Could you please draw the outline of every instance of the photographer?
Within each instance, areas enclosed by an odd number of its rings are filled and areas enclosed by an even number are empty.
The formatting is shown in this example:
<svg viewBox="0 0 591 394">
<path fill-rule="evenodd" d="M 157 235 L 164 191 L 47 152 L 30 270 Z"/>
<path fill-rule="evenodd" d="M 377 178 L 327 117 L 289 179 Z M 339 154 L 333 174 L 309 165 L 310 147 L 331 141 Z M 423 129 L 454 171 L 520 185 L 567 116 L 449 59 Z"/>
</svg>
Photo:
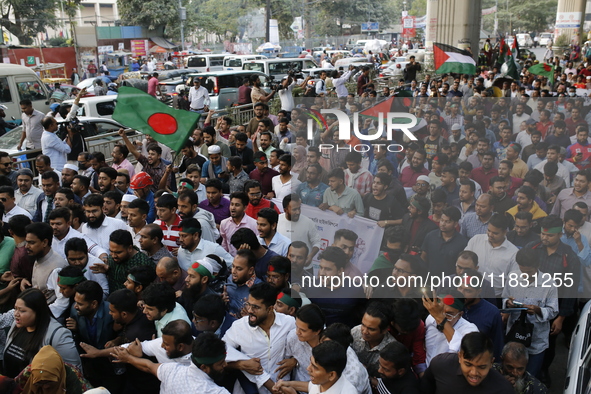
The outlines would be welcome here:
<svg viewBox="0 0 591 394">
<path fill-rule="evenodd" d="M 295 105 L 294 103 L 292 91 L 295 86 L 297 86 L 296 79 L 293 71 L 290 71 L 287 76 L 283 78 L 280 84 L 276 86 L 275 90 L 277 91 L 281 102 L 281 109 L 285 111 L 290 115 L 292 110 Z M 312 78 L 309 75 L 299 87 L 304 88 L 309 80 Z"/>
<path fill-rule="evenodd" d="M 332 82 L 337 94 L 339 98 L 348 96 L 348 91 L 345 84 L 350 78 L 352 74 L 357 70 L 353 65 L 350 65 L 348 71 L 341 75 L 339 71 L 332 71 Z"/>
<path fill-rule="evenodd" d="M 251 83 L 252 87 L 251 94 L 252 103 L 255 104 L 259 102 L 266 103 L 272 99 L 276 92 L 276 90 L 272 90 L 270 94 L 266 96 L 266 92 L 261 88 L 261 83 L 260 79 L 258 75 L 251 75 Z"/>
</svg>

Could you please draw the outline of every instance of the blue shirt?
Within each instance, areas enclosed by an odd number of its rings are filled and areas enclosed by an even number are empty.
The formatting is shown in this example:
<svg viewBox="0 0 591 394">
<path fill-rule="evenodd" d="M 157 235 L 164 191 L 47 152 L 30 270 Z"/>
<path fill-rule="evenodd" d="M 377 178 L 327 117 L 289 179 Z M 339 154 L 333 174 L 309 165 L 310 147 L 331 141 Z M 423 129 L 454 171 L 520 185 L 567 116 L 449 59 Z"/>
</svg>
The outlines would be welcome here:
<svg viewBox="0 0 591 394">
<path fill-rule="evenodd" d="M 205 178 L 209 178 L 209 166 L 211 165 L 211 161 L 208 160 L 203 164 L 201 176 Z M 216 176 L 216 177 L 225 170 L 222 167 L 221 163 L 218 165 L 213 165 L 213 171 Z"/>
<path fill-rule="evenodd" d="M 488 229 L 488 220 L 486 223 L 482 223 L 479 218 L 475 212 L 471 212 L 466 214 L 463 218 L 461 224 L 461 229 L 460 233 L 469 239 L 476 235 L 481 234 L 486 234 Z"/>
<path fill-rule="evenodd" d="M 315 188 L 310 188 L 307 181 L 298 185 L 296 192 L 300 197 L 303 204 L 312 206 L 317 207 L 321 205 L 325 190 L 329 187 L 324 183 L 320 182 Z"/>
<path fill-rule="evenodd" d="M 237 284 L 232 281 L 232 275 L 227 278 L 226 289 L 229 299 L 228 307 L 228 311 L 231 316 L 240 319 L 240 313 L 245 303 L 248 299 L 249 293 L 250 288 L 255 284 L 262 283 L 262 280 L 261 280 L 255 276 L 245 283 L 240 285 Z"/>
<path fill-rule="evenodd" d="M 484 299 L 482 299 L 477 303 L 469 307 L 471 308 L 464 308 L 463 318 L 477 326 L 479 331 L 484 333 L 490 338 L 494 345 L 494 355 L 495 359 L 500 359 L 504 341 L 503 325 L 500 313 L 497 307 Z"/>
<path fill-rule="evenodd" d="M 580 273 L 580 277 L 583 278 L 584 276 L 583 270 L 591 265 L 591 250 L 587 240 L 585 236 L 581 236 L 581 243 L 583 244 L 583 248 L 580 252 L 575 240 L 573 236 L 567 236 L 563 228 L 563 234 L 561 237 L 561 241 L 572 248 L 572 249 L 578 256 L 581 263 Z M 580 280 L 578 287 L 578 292 L 581 293 L 583 292 L 583 280 Z"/>
<path fill-rule="evenodd" d="M 146 222 L 149 224 L 153 223 L 156 218 L 156 210 L 154 198 L 154 193 L 150 190 L 148 194 L 145 198 L 145 201 L 150 205 L 150 209 L 146 219 Z"/>
</svg>

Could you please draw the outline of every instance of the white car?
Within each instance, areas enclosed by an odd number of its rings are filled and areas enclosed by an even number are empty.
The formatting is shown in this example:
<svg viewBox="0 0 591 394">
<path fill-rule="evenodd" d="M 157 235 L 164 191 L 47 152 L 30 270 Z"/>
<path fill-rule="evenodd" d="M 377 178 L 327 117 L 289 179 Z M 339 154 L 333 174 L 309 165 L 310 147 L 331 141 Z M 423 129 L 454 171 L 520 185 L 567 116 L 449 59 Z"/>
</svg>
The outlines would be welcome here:
<svg viewBox="0 0 591 394">
<path fill-rule="evenodd" d="M 553 40 L 553 35 L 552 33 L 544 32 L 546 33 L 541 33 L 539 37 L 539 45 L 542 46 L 547 46 L 549 42 L 552 42 Z"/>
<path fill-rule="evenodd" d="M 577 324 L 571 338 L 570 349 L 568 358 L 567 371 L 565 381 L 564 394 L 591 394 L 591 376 L 589 373 L 591 366 L 591 301 L 589 301 L 582 310 Z"/>
<path fill-rule="evenodd" d="M 531 34 L 524 33 L 520 33 L 522 34 L 517 34 L 517 39 L 518 45 L 522 48 L 530 48 L 534 46 L 534 43 L 530 35 Z"/>
<path fill-rule="evenodd" d="M 101 96 L 85 97 L 80 99 L 79 110 L 78 108 L 77 116 L 92 117 L 111 118 L 114 111 L 117 95 L 105 95 Z M 65 100 L 62 104 L 72 104 L 74 100 Z"/>
</svg>

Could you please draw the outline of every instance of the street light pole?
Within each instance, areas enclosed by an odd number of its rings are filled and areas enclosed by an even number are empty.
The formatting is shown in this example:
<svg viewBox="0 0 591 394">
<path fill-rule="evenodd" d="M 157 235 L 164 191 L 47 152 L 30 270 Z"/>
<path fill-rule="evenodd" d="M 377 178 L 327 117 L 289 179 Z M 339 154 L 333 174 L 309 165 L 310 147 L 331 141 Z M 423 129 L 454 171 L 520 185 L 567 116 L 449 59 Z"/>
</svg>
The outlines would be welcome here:
<svg viewBox="0 0 591 394">
<path fill-rule="evenodd" d="M 181 48 L 183 52 L 185 50 L 184 29 L 184 20 L 186 20 L 186 8 L 182 6 L 182 0 L 179 0 L 179 14 L 180 24 L 181 44 Z"/>
</svg>

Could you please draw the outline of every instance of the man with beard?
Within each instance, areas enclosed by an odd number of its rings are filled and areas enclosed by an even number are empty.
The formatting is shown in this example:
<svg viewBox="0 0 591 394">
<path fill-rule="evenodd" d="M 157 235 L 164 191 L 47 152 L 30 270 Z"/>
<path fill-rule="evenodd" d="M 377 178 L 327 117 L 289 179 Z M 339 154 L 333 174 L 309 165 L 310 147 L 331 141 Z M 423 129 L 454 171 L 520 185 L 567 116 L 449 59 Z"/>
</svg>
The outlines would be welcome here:
<svg viewBox="0 0 591 394">
<path fill-rule="evenodd" d="M 395 341 L 386 345 L 379 353 L 379 365 L 378 374 L 380 377 L 371 379 L 373 387 L 381 394 L 391 394 L 396 393 L 415 394 L 419 394 L 419 382 L 411 367 L 411 358 L 409 350 L 400 342 Z"/>
<path fill-rule="evenodd" d="M 215 219 L 212 213 L 204 209 L 198 208 L 198 198 L 195 192 L 189 190 L 185 190 L 180 193 L 179 194 L 177 202 L 179 216 L 183 219 L 195 218 L 200 222 L 202 230 L 202 238 L 208 241 L 215 242 L 219 237 L 219 232 L 216 226 Z"/>
<path fill-rule="evenodd" d="M 99 169 L 98 174 L 98 187 L 101 194 L 105 194 L 106 192 L 110 191 L 119 190 L 115 188 L 115 183 L 117 176 L 117 171 L 110 167 L 104 167 Z"/>
<path fill-rule="evenodd" d="M 41 182 L 43 193 L 37 198 L 36 207 L 36 212 L 33 218 L 33 222 L 43 222 L 47 223 L 49 214 L 53 210 L 55 194 L 59 188 L 59 178 L 57 174 L 51 170 L 41 175 Z"/>
<path fill-rule="evenodd" d="M 12 160 L 7 152 L 2 151 L 0 154 L 0 174 L 6 176 L 11 180 L 13 188 L 17 189 L 17 180 L 18 172 L 13 169 L 13 164 Z"/>
<path fill-rule="evenodd" d="M 92 194 L 89 189 L 90 185 L 90 178 L 86 177 L 82 175 L 75 175 L 71 184 L 71 188 L 75 195 L 82 201 L 89 195 Z"/>
<path fill-rule="evenodd" d="M 248 298 L 250 288 L 254 285 L 263 282 L 255 274 L 256 257 L 252 251 L 248 249 L 239 250 L 234 258 L 231 269 L 232 275 L 228 278 L 223 295 L 224 300 L 227 304 L 230 315 L 237 319 L 246 315 L 244 305 Z"/>
<path fill-rule="evenodd" d="M 589 181 L 591 177 L 587 171 L 578 171 L 575 177 L 572 188 L 565 189 L 560 192 L 557 197 L 551 213 L 563 217 L 566 211 L 572 208 L 575 203 L 580 201 L 584 202 L 589 206 L 591 206 L 591 191 L 589 191 Z"/>
<path fill-rule="evenodd" d="M 292 164 L 292 154 L 284 154 L 279 157 L 279 175 L 272 178 L 272 188 L 276 199 L 282 200 L 284 197 L 292 192 L 292 190 L 296 190 L 300 183 L 291 172 Z"/>
<path fill-rule="evenodd" d="M 320 175 L 323 171 L 326 175 L 326 171 L 316 162 L 308 165 L 306 169 L 301 172 L 305 173 L 304 183 L 299 184 L 295 192 L 302 198 L 304 204 L 317 207 L 322 203 L 324 193 L 328 186 L 327 184 L 322 182 Z M 316 157 L 314 152 L 307 153 Z"/>
<path fill-rule="evenodd" d="M 80 232 L 87 236 L 105 250 L 108 250 L 109 246 L 109 236 L 116 230 L 127 230 L 125 224 L 120 220 L 108 217 L 103 213 L 104 199 L 100 194 L 93 194 L 85 198 L 84 203 L 84 211 L 88 221 L 81 226 Z"/>
<path fill-rule="evenodd" d="M 161 227 L 154 223 L 144 226 L 139 232 L 139 242 L 141 250 L 145 252 L 148 257 L 156 264 L 164 258 L 173 258 L 172 254 L 162 242 L 164 235 Z"/>
<path fill-rule="evenodd" d="M 427 198 L 419 196 L 414 196 L 409 200 L 408 212 L 404 214 L 402 221 L 402 225 L 410 236 L 410 240 L 409 243 L 410 247 L 420 248 L 427 234 L 432 231 L 438 229 L 437 224 L 428 218 L 429 211 L 431 207 L 431 203 Z"/>
<path fill-rule="evenodd" d="M 517 212 L 514 217 L 515 221 L 514 229 L 507 233 L 507 238 L 509 241 L 520 249 L 526 245 L 531 242 L 537 241 L 539 242 L 540 238 L 539 234 L 536 234 L 532 229 L 533 215 L 529 212 Z"/>
<path fill-rule="evenodd" d="M 189 392 L 193 392 L 217 394 L 230 394 L 227 390 L 216 383 L 223 381 L 224 371 L 226 367 L 226 347 L 224 342 L 211 333 L 204 333 L 194 340 L 190 359 L 192 363 L 188 366 L 184 363 L 174 362 L 154 363 L 150 360 L 134 356 L 126 349 L 114 349 L 115 356 L 119 361 L 128 363 L 144 371 L 148 371 L 161 381 L 160 393 L 183 394 Z"/>
<path fill-rule="evenodd" d="M 180 166 L 174 170 L 180 173 L 185 173 L 190 165 L 197 165 L 201 168 L 206 161 L 206 158 L 197 153 L 195 150 L 193 141 L 187 140 L 186 144 L 185 144 L 181 150 L 182 155 L 182 160 Z"/>
<path fill-rule="evenodd" d="M 247 194 L 249 199 L 248 205 L 246 209 L 246 215 L 256 220 L 259 210 L 266 208 L 272 208 L 279 214 L 280 212 L 277 206 L 273 202 L 268 199 L 263 197 L 261 185 L 258 181 L 250 180 L 245 183 L 244 190 Z"/>
<path fill-rule="evenodd" d="M 484 193 L 488 192 L 489 187 L 490 183 L 490 179 L 498 175 L 498 169 L 493 168 L 494 158 L 494 152 L 490 151 L 483 155 L 482 163 L 481 167 L 474 168 L 471 173 L 471 179 L 478 183 L 481 187 Z"/>
<path fill-rule="evenodd" d="M 318 208 L 322 210 L 330 210 L 339 215 L 347 214 L 348 218 L 352 218 L 356 215 L 362 215 L 364 211 L 363 202 L 361 196 L 357 190 L 346 186 L 345 181 L 345 176 L 344 171 L 340 168 L 335 168 L 329 172 L 329 188 L 325 190 L 322 203 Z"/>
<path fill-rule="evenodd" d="M 499 372 L 492 370 L 493 360 L 493 344 L 486 334 L 478 332 L 473 332 L 463 336 L 459 353 L 444 353 L 435 357 L 427 369 L 421 381 L 421 392 L 430 393 L 442 392 L 471 393 L 513 393 L 513 388 L 510 383 L 505 380 Z"/>
<path fill-rule="evenodd" d="M 185 310 L 188 316 L 191 316 L 193 309 L 193 305 L 203 296 L 209 294 L 216 294 L 209 286 L 211 282 L 214 279 L 213 274 L 214 269 L 208 261 L 204 260 L 198 260 L 191 265 L 187 271 L 187 275 L 185 279 L 185 286 L 182 290 L 181 296 L 178 300 L 178 302 Z"/>
<path fill-rule="evenodd" d="M 66 260 L 52 249 L 52 244 L 53 232 L 50 225 L 46 223 L 32 223 L 25 228 L 26 234 L 26 244 L 25 249 L 30 259 L 34 261 L 31 281 L 25 278 L 21 279 L 21 291 L 32 286 L 37 288 L 44 292 L 48 304 L 54 301 L 56 296 L 54 291 L 48 289 L 47 284 L 50 275 L 54 269 L 67 266 Z"/>
<path fill-rule="evenodd" d="M 73 180 L 76 175 L 78 175 L 78 169 L 75 165 L 67 163 L 64 166 L 61 173 L 62 177 L 62 187 L 66 188 L 70 188 L 72 184 Z"/>
<path fill-rule="evenodd" d="M 221 156 L 228 158 L 231 156 L 230 152 L 230 148 L 224 143 L 216 140 L 216 132 L 215 128 L 211 126 L 208 126 L 203 129 L 202 133 L 203 139 L 205 143 L 200 147 L 199 153 L 206 158 L 209 159 L 209 147 L 214 146 L 218 146 L 220 149 Z"/>
<path fill-rule="evenodd" d="M 523 186 L 516 191 L 516 197 L 517 205 L 508 210 L 507 213 L 511 215 L 514 219 L 516 212 L 530 212 L 533 216 L 533 220 L 536 221 L 542 218 L 547 216 L 547 215 L 534 200 L 536 196 L 535 191 L 531 188 L 527 186 Z"/>
<path fill-rule="evenodd" d="M 277 378 L 277 365 L 284 358 L 283 350 L 286 346 L 287 334 L 295 328 L 295 319 L 290 316 L 275 312 L 273 308 L 277 297 L 277 290 L 268 283 L 261 283 L 252 286 L 249 291 L 248 300 L 245 304 L 247 308 L 248 314 L 233 324 L 223 338 L 228 347 L 236 349 L 240 348 L 242 353 L 251 359 L 229 363 L 227 367 L 256 374 L 256 383 L 261 393 L 267 393 L 272 392 L 274 382 Z M 281 349 L 281 351 L 269 353 L 269 349 Z"/>
<path fill-rule="evenodd" d="M 177 257 L 180 265 L 183 270 L 188 270 L 194 261 L 203 260 L 208 254 L 214 254 L 225 260 L 227 264 L 232 260 L 232 256 L 223 248 L 219 244 L 203 239 L 201 235 L 202 231 L 200 222 L 194 218 L 183 219 L 180 224 L 179 237 L 180 246 Z"/>
<path fill-rule="evenodd" d="M 237 250 L 247 248 L 253 251 L 256 258 L 255 273 L 260 280 L 266 280 L 266 276 L 269 262 L 272 257 L 277 256 L 277 254 L 271 250 L 268 249 L 260 244 L 258 238 L 252 230 L 248 228 L 239 228 L 232 236 L 230 243 Z"/>
<path fill-rule="evenodd" d="M 109 246 L 110 254 L 106 264 L 98 263 L 89 268 L 96 273 L 105 273 L 109 281 L 109 290 L 114 291 L 123 288 L 124 284 L 127 279 L 127 273 L 131 267 L 142 266 L 154 267 L 155 265 L 152 260 L 133 245 L 133 241 L 130 233 L 126 230 L 122 229 L 118 229 L 111 233 L 109 237 Z"/>
<path fill-rule="evenodd" d="M 490 179 L 489 184 L 490 186 L 488 194 L 492 195 L 492 204 L 494 208 L 494 212 L 498 213 L 503 214 L 513 207 L 518 204 L 507 194 L 507 183 L 505 179 L 501 176 L 497 176 Z"/>
<path fill-rule="evenodd" d="M 163 176 L 168 176 L 168 186 L 172 191 L 176 190 L 176 186 L 174 176 L 172 173 L 166 174 L 166 168 L 167 166 L 162 159 L 162 149 L 159 145 L 155 143 L 148 145 L 148 153 L 147 157 L 140 153 L 129 139 L 126 134 L 123 128 L 119 129 L 119 133 L 129 151 L 142 166 L 142 171 L 148 174 L 151 178 L 153 182 L 150 186 L 151 192 L 156 192 Z M 132 179 L 132 184 L 134 178 L 139 174 L 136 174 Z"/>
<path fill-rule="evenodd" d="M 254 153 L 252 149 L 248 147 L 248 136 L 244 133 L 238 133 L 235 137 L 236 140 L 235 145 L 230 147 L 230 151 L 233 156 L 237 156 L 241 158 L 242 162 L 242 168 L 246 173 L 250 173 L 255 167 L 253 159 L 253 155 Z"/>
<path fill-rule="evenodd" d="M 305 243 L 308 249 L 309 254 L 306 259 L 305 266 L 309 266 L 313 258 L 318 252 L 320 248 L 321 239 L 315 225 L 311 219 L 301 214 L 301 207 L 302 203 L 300 197 L 296 194 L 292 194 L 285 197 L 282 202 L 284 213 L 279 216 L 277 231 L 281 234 L 293 241 L 301 241 Z"/>
<path fill-rule="evenodd" d="M 502 362 L 493 364 L 493 368 L 500 373 L 512 384 L 516 394 L 546 394 L 548 390 L 538 379 L 530 374 L 526 369 L 529 358 L 528 350 L 523 344 L 516 342 L 508 342 L 503 348 L 500 360 Z"/>
<path fill-rule="evenodd" d="M 80 238 L 84 240 L 87 247 L 86 251 L 93 256 L 106 262 L 108 255 L 106 250 L 100 247 L 97 243 L 93 241 L 87 236 L 72 228 L 71 225 L 71 211 L 67 208 L 58 208 L 52 211 L 49 217 L 49 223 L 53 231 L 52 248 L 60 255 L 65 258 L 67 257 L 65 246 L 68 240 L 75 238 Z"/>
<path fill-rule="evenodd" d="M 266 198 L 270 199 L 274 197 L 272 179 L 280 173 L 268 167 L 267 155 L 262 152 L 256 152 L 254 156 L 254 161 L 256 169 L 250 172 L 249 177 L 253 180 L 258 181 L 261 186 L 262 195 Z"/>
<path fill-rule="evenodd" d="M 269 261 L 266 278 L 267 282 L 277 289 L 278 292 L 285 288 L 290 288 L 290 282 L 291 261 L 287 257 L 281 256 L 273 256 Z"/>
<path fill-rule="evenodd" d="M 416 181 L 419 176 L 424 175 L 429 176 L 429 170 L 425 166 L 427 154 L 424 149 L 418 149 L 414 154 L 411 161 L 411 164 L 403 169 L 400 176 L 400 181 L 404 187 L 411 187 L 415 185 Z"/>
<path fill-rule="evenodd" d="M 130 182 L 131 178 L 130 177 L 126 172 L 120 171 L 117 173 L 117 177 L 115 181 L 115 186 L 118 190 L 120 192 L 124 194 L 122 195 L 129 194 L 134 195 L 130 188 Z"/>
<path fill-rule="evenodd" d="M 277 232 L 278 213 L 274 210 L 270 208 L 264 208 L 257 213 L 257 226 L 259 237 L 259 242 L 270 250 L 281 256 L 285 256 L 290 243 L 291 243 L 290 239 Z"/>
<path fill-rule="evenodd" d="M 42 190 L 32 185 L 32 182 L 34 177 L 33 172 L 29 169 L 22 169 L 17 172 L 16 180 L 17 186 L 14 191 L 16 204 L 20 207 L 28 211 L 31 215 L 35 214 L 37 208 L 36 207 L 39 196 L 44 194 Z"/>
</svg>

